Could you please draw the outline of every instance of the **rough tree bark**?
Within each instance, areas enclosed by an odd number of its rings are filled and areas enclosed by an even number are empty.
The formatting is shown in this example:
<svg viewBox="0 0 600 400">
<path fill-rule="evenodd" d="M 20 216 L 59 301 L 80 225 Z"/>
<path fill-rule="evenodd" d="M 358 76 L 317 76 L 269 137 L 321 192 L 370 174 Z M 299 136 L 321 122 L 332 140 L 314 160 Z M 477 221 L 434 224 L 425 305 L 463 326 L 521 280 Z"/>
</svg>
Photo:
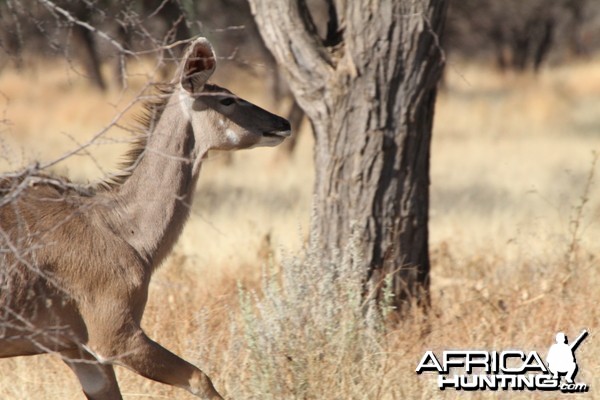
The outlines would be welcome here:
<svg viewBox="0 0 600 400">
<path fill-rule="evenodd" d="M 384 277 L 391 273 L 396 306 L 402 310 L 410 298 L 428 304 L 429 269 L 428 240 L 429 173 L 430 143 L 437 83 L 445 64 L 440 42 L 447 6 L 446 0 L 326 0 L 329 16 L 325 37 L 320 37 L 305 0 L 249 0 L 263 39 L 285 72 L 295 97 L 311 121 L 316 139 L 315 150 L 316 173 L 314 214 L 311 233 L 319 235 L 323 248 L 323 261 L 332 260 L 355 233 L 359 235 L 366 268 L 366 277 L 379 289 Z"/>
</svg>

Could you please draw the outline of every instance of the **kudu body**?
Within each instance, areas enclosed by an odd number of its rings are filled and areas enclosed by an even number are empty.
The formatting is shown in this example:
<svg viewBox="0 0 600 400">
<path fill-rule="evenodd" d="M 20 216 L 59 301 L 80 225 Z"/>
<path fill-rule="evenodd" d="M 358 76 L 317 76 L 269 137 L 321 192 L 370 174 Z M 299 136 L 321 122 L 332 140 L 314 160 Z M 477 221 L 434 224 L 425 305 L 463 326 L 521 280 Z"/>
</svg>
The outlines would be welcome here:
<svg viewBox="0 0 600 400">
<path fill-rule="evenodd" d="M 120 399 L 121 395 L 113 370 L 113 364 L 124 366 L 148 378 L 185 389 L 201 398 L 222 399 L 205 373 L 152 341 L 140 327 L 152 273 L 171 250 L 178 238 L 188 215 L 202 160 L 211 149 L 229 150 L 280 144 L 289 133 L 289 122 L 239 98 L 222 88 L 206 83 L 216 67 L 216 58 L 209 42 L 202 37 L 191 43 L 183 59 L 174 82 L 164 91 L 162 100 L 147 107 L 146 126 L 147 134 L 130 153 L 131 160 L 122 175 L 91 189 L 84 189 L 67 181 L 40 174 L 24 174 L 0 177 L 0 358 L 58 352 L 77 376 L 88 399 Z"/>
</svg>

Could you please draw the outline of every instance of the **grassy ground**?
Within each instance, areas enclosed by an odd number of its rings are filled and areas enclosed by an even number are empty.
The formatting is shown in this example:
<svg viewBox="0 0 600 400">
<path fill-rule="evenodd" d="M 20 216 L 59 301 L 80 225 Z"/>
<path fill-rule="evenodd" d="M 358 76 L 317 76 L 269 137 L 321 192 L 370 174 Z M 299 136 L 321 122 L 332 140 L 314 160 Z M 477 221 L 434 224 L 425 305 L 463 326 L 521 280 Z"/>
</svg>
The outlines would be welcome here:
<svg viewBox="0 0 600 400">
<path fill-rule="evenodd" d="M 299 250 L 307 233 L 313 175 L 310 134 L 302 131 L 298 151 L 291 160 L 281 160 L 275 148 L 237 153 L 229 165 L 222 154 L 214 154 L 204 165 L 191 219 L 174 254 L 154 277 L 143 325 L 149 335 L 207 371 L 214 379 L 218 388 L 235 398 L 265 399 L 304 398 L 375 399 L 493 397 L 489 394 L 437 391 L 435 376 L 417 376 L 414 371 L 424 351 L 457 348 L 538 350 L 544 357 L 558 330 L 573 338 L 585 327 L 591 334 L 577 351 L 580 372 L 577 379 L 592 386 L 584 398 L 600 398 L 599 338 L 598 277 L 600 186 L 592 175 L 600 173 L 592 152 L 600 150 L 600 59 L 544 70 L 539 76 L 504 76 L 486 67 L 459 63 L 450 65 L 437 107 L 432 158 L 431 250 L 433 310 L 427 318 L 418 314 L 384 331 L 362 324 L 344 305 L 355 303 L 347 293 L 354 283 L 315 278 L 319 261 L 285 261 L 282 282 L 304 283 L 315 294 L 338 287 L 336 301 L 321 303 L 260 276 L 273 253 L 277 264 Z M 126 92 L 112 88 L 105 96 L 95 92 L 68 66 L 34 64 L 24 70 L 3 69 L 0 78 L 0 169 L 15 169 L 33 159 L 51 160 L 91 138 L 130 103 L 147 78 L 142 74 L 133 77 Z M 65 366 L 53 355 L 0 360 L 0 399 L 81 399 L 77 382 Z M 112 129 L 85 154 L 74 156 L 52 168 L 77 180 L 96 179 L 114 168 L 125 147 L 122 134 Z M 125 399 L 191 398 L 186 393 L 150 382 L 118 367 L 118 374 Z M 260 80 L 242 76 L 231 80 L 223 73 L 219 81 L 271 110 Z M 267 297 L 250 298 L 241 310 L 237 283 L 248 290 L 259 288 Z M 506 398 L 557 397 L 553 393 L 501 393 Z M 312 287 L 321 279 L 332 284 Z M 252 311 L 254 302 L 259 302 L 259 313 Z"/>
</svg>

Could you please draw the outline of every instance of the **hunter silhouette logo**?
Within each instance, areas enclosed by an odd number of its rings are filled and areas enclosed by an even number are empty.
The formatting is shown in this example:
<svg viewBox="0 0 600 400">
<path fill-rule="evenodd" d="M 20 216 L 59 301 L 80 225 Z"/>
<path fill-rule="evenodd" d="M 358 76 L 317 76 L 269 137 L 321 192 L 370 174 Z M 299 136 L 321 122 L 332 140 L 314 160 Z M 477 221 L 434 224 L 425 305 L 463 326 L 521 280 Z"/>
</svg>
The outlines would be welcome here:
<svg viewBox="0 0 600 400">
<path fill-rule="evenodd" d="M 578 368 L 574 353 L 578 346 L 588 335 L 588 331 L 584 330 L 574 342 L 569 345 L 566 335 L 562 332 L 556 333 L 556 342 L 549 350 L 547 358 L 548 368 L 552 373 L 555 379 L 560 379 L 560 375 L 566 374 L 567 383 L 573 384 L 576 373 L 577 375 Z"/>
<path fill-rule="evenodd" d="M 562 332 L 556 333 L 555 342 L 550 348 L 545 363 L 536 351 L 525 352 L 518 350 L 493 351 L 477 350 L 451 350 L 443 351 L 441 357 L 437 357 L 433 351 L 426 351 L 415 370 L 418 375 L 424 372 L 437 372 L 437 382 L 440 390 L 450 389 L 471 391 L 480 390 L 533 390 L 554 391 L 559 390 L 564 393 L 586 392 L 590 389 L 587 384 L 574 382 L 578 367 L 575 356 L 575 352 L 578 347 L 588 335 L 588 331 L 584 330 L 570 345 L 566 335 Z M 561 376 L 565 376 L 565 382 L 561 383 Z"/>
</svg>

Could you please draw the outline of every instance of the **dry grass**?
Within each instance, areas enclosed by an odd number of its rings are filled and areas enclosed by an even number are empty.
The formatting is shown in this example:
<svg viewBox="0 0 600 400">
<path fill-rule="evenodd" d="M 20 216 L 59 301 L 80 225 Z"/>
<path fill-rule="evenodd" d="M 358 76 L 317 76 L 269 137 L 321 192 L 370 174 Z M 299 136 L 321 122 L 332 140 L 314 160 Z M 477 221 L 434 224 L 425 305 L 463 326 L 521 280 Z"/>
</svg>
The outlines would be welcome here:
<svg viewBox="0 0 600 400">
<path fill-rule="evenodd" d="M 503 76 L 485 67 L 461 64 L 451 65 L 437 106 L 432 161 L 431 249 L 432 258 L 433 310 L 426 318 L 419 314 L 387 329 L 357 327 L 350 339 L 340 327 L 343 323 L 358 323 L 350 306 L 348 314 L 319 312 L 317 299 L 277 292 L 276 282 L 260 280 L 263 265 L 279 264 L 283 252 L 294 255 L 300 248 L 308 228 L 312 180 L 311 138 L 304 131 L 298 152 L 290 162 L 275 161 L 275 150 L 254 150 L 237 154 L 229 167 L 217 153 L 204 165 L 192 218 L 175 253 L 154 278 L 143 326 L 149 335 L 206 370 L 214 378 L 218 387 L 236 398 L 303 398 L 376 399 L 497 397 L 491 393 L 438 392 L 434 376 L 418 376 L 413 372 L 424 351 L 457 348 L 538 350 L 544 356 L 556 332 L 563 330 L 573 338 L 584 326 L 592 332 L 577 352 L 580 369 L 578 379 L 592 386 L 584 398 L 598 398 L 600 345 L 595 330 L 600 324 L 600 312 L 596 309 L 598 278 L 600 184 L 588 180 L 594 152 L 600 150 L 600 59 L 548 70 L 537 76 Z M 0 72 L 0 118 L 11 122 L 0 126 L 2 169 L 13 169 L 32 159 L 52 160 L 75 144 L 63 131 L 82 143 L 108 123 L 133 97 L 146 78 L 134 79 L 126 93 L 114 89 L 101 96 L 61 65 L 46 65 L 25 71 L 4 70 Z M 46 398 L 57 399 L 82 398 L 77 383 L 65 366 L 52 355 L 0 360 L 0 399 Z M 124 146 L 112 140 L 124 137 L 113 130 L 88 155 L 74 157 L 56 167 L 57 172 L 79 179 L 95 179 L 114 167 Z M 144 380 L 123 369 L 117 369 L 125 399 L 191 398 L 186 393 Z M 284 274 L 308 285 L 307 290 L 323 294 L 309 283 L 320 281 L 306 272 L 318 273 L 316 260 L 305 265 L 284 261 Z M 227 85 L 249 97 L 266 89 L 244 76 Z M 240 313 L 237 281 L 248 291 L 266 294 L 250 301 Z M 555 396 L 528 392 L 509 397 L 532 398 Z M 305 315 L 303 331 L 296 322 Z M 252 336 L 263 344 L 252 347 Z M 253 312 L 252 304 L 259 304 L 260 313 Z M 260 95 L 253 101 L 269 104 Z"/>
</svg>

